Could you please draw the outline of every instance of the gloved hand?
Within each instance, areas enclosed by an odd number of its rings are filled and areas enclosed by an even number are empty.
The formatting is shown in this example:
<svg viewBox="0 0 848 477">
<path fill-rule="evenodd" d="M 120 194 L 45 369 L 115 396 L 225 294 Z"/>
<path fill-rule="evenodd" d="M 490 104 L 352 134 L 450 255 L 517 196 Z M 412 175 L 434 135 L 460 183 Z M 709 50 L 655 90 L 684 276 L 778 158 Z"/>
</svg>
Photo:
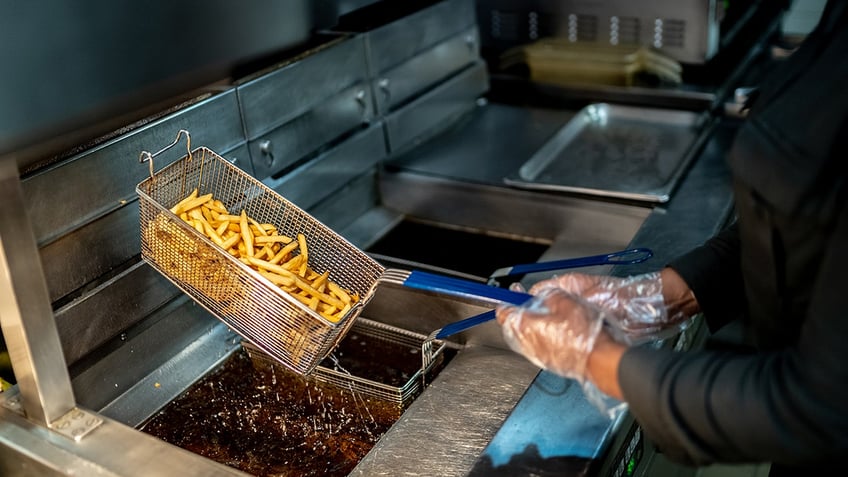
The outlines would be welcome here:
<svg viewBox="0 0 848 477">
<path fill-rule="evenodd" d="M 510 347 L 538 366 L 561 376 L 575 379 L 581 382 L 585 382 L 587 361 L 604 322 L 603 311 L 557 287 L 542 287 L 537 294 L 522 305 L 518 306 L 504 304 L 496 307 L 496 319 L 501 324 L 505 340 Z"/>
<path fill-rule="evenodd" d="M 619 338 L 631 342 L 636 342 L 679 332 L 688 324 L 692 314 L 692 306 L 678 306 L 674 303 L 666 304 L 663 292 L 663 282 L 660 271 L 627 277 L 618 277 L 572 273 L 560 275 L 537 283 L 531 287 L 530 294 L 537 294 L 552 288 L 559 289 L 580 297 L 603 310 L 607 321 L 614 329 Z M 694 304 L 694 297 L 686 287 L 687 292 Z"/>
</svg>

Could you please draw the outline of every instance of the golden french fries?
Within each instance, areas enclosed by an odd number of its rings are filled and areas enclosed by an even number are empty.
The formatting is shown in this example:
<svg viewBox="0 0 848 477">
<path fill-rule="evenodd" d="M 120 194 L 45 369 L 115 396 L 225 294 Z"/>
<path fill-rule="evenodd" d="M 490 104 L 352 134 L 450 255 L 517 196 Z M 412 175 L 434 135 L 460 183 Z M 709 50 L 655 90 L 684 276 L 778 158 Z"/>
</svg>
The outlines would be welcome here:
<svg viewBox="0 0 848 477">
<path fill-rule="evenodd" d="M 344 289 L 329 279 L 330 272 L 316 273 L 308 264 L 309 255 L 306 237 L 300 233 L 294 238 L 279 234 L 277 227 L 272 224 L 263 224 L 252 218 L 243 210 L 237 215 L 229 212 L 221 201 L 214 199 L 211 194 L 199 195 L 196 189 L 170 210 L 196 230 L 207 237 L 227 253 L 237 258 L 274 284 L 330 321 L 338 323 L 359 299 L 356 294 Z"/>
</svg>

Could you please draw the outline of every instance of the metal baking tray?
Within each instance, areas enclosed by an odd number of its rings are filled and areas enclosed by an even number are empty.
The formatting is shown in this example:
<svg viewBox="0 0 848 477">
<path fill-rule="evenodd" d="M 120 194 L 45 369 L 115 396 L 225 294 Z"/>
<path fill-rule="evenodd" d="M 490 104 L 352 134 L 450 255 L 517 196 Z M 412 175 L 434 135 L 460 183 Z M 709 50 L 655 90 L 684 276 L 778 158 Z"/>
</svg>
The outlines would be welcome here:
<svg viewBox="0 0 848 477">
<path fill-rule="evenodd" d="M 694 112 L 596 103 L 584 107 L 514 173 L 504 178 L 506 184 L 520 188 L 567 192 L 628 199 L 653 203 L 663 203 L 667 201 L 704 139 L 703 131 L 707 116 Z"/>
</svg>

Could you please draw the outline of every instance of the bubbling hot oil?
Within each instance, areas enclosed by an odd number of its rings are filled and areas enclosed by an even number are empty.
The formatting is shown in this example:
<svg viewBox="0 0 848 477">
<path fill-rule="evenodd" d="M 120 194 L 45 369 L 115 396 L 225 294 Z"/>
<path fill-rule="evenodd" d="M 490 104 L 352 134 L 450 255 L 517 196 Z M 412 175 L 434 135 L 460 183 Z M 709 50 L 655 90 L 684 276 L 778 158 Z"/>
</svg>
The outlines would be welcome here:
<svg viewBox="0 0 848 477">
<path fill-rule="evenodd" d="M 277 366 L 259 365 L 242 350 L 238 350 L 220 367 L 197 382 L 144 425 L 143 431 L 172 444 L 221 463 L 258 476 L 340 476 L 349 474 L 380 438 L 400 417 L 403 411 L 400 404 L 303 377 Z M 372 339 L 351 332 L 323 366 L 393 386 L 402 386 L 420 367 L 420 350 Z"/>
</svg>

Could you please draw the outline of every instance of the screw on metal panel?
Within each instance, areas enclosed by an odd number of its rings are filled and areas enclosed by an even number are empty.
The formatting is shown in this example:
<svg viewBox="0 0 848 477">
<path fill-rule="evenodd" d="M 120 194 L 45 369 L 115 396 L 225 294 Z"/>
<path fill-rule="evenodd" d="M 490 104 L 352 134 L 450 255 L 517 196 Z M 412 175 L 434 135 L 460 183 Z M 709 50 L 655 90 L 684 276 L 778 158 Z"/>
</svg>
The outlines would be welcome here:
<svg viewBox="0 0 848 477">
<path fill-rule="evenodd" d="M 359 105 L 363 108 L 367 107 L 366 100 L 366 92 L 363 90 L 358 90 L 355 95 L 355 99 Z"/>
<path fill-rule="evenodd" d="M 477 41 L 475 35 L 471 34 L 469 34 L 465 36 L 465 42 L 470 51 L 473 52 L 476 50 Z"/>
<path fill-rule="evenodd" d="M 378 81 L 377 86 L 382 95 L 385 105 L 381 107 L 388 109 L 391 101 L 390 79 L 386 78 L 382 78 Z"/>
<path fill-rule="evenodd" d="M 267 139 L 265 139 L 259 142 L 259 149 L 262 154 L 268 157 L 268 164 L 269 168 L 273 163 L 274 161 L 273 150 L 273 145 L 271 141 Z"/>
<path fill-rule="evenodd" d="M 23 416 L 27 415 L 26 414 L 23 407 L 22 398 L 16 385 L 2 393 L 0 393 L 0 397 L 5 397 L 5 401 L 2 401 L 3 407 Z"/>
<path fill-rule="evenodd" d="M 385 96 L 388 97 L 390 93 L 390 89 L 389 88 L 390 84 L 390 80 L 387 78 L 381 78 L 378 82 L 378 87 Z"/>
</svg>

